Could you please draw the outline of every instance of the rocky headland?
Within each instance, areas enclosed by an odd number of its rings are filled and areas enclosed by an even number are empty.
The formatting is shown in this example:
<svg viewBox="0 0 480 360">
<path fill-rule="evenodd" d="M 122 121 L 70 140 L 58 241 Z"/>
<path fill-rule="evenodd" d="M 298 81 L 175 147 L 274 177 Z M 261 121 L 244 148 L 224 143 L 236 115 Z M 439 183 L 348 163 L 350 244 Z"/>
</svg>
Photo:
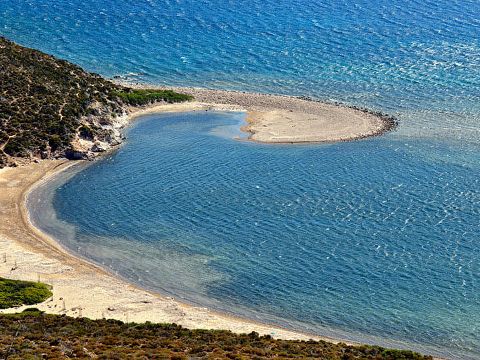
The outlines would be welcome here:
<svg viewBox="0 0 480 360">
<path fill-rule="evenodd" d="M 58 158 L 79 159 L 88 159 L 117 145 L 123 141 L 120 129 L 128 123 L 127 108 L 131 106 L 143 106 L 156 102 L 172 103 L 192 100 L 190 96 L 167 90 L 134 89 L 113 83 L 96 74 L 90 73 L 73 64 L 35 50 L 23 47 L 0 36 L 0 168 L 8 165 L 13 166 L 37 159 L 54 159 Z"/>
</svg>

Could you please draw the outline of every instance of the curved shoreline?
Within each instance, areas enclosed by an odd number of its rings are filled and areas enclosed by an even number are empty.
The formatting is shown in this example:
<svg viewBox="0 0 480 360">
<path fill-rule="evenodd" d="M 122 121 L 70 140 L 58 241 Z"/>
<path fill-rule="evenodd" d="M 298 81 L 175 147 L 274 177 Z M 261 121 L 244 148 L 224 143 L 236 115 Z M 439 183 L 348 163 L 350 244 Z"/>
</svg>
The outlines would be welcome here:
<svg viewBox="0 0 480 360">
<path fill-rule="evenodd" d="M 345 341 L 329 337 L 319 336 L 292 330 L 203 308 L 183 302 L 140 288 L 129 282 L 112 274 L 108 270 L 76 256 L 64 248 L 56 241 L 35 227 L 29 219 L 26 201 L 30 192 L 45 182 L 50 180 L 75 163 L 66 161 L 52 161 L 48 160 L 18 168 L 0 170 L 0 194 L 10 193 L 14 198 L 11 215 L 21 215 L 22 222 L 5 238 L 5 232 L 9 227 L 0 226 L 0 253 L 5 249 L 4 242 L 10 242 L 16 255 L 15 262 L 18 266 L 8 277 L 26 280 L 38 280 L 37 276 L 41 275 L 41 280 L 54 285 L 54 299 L 37 306 L 48 313 L 65 314 L 72 316 L 84 316 L 90 318 L 110 318 L 126 321 L 142 322 L 146 321 L 161 322 L 173 322 L 189 328 L 225 329 L 240 333 L 255 331 L 261 334 L 268 334 L 277 338 L 305 340 L 313 339 L 334 342 Z M 0 264 L 0 269 L 4 274 L 12 262 L 12 258 L 5 264 Z M 396 343 L 395 347 L 410 348 L 407 344 L 386 339 L 390 343 Z M 19 260 L 18 256 L 30 258 L 33 256 L 39 257 L 34 262 Z M 44 263 L 54 263 L 53 268 L 45 272 Z M 0 208 L 5 208 L 4 198 L 0 196 Z M 23 308 L 0 312 L 20 312 Z M 20 236 L 18 230 L 23 230 L 25 236 Z M 346 341 L 351 344 L 359 344 L 356 342 Z M 1 211 L 4 219 L 5 211 Z M 65 301 L 68 305 L 63 309 Z"/>
<path fill-rule="evenodd" d="M 2 210 L 2 224 L 0 228 L 0 253 L 6 253 L 7 261 L 0 263 L 0 274 L 13 279 L 44 281 L 53 286 L 54 297 L 37 306 L 40 310 L 54 314 L 64 314 L 75 317 L 82 316 L 94 319 L 101 318 L 110 318 L 130 322 L 170 322 L 193 329 L 219 329 L 242 333 L 256 332 L 271 335 L 276 338 L 302 340 L 323 340 L 336 343 L 340 340 L 289 330 L 276 326 L 262 323 L 178 301 L 170 297 L 143 289 L 116 276 L 100 266 L 78 257 L 32 224 L 29 219 L 26 201 L 30 192 L 45 182 L 50 180 L 73 164 L 69 161 L 45 160 L 38 164 L 33 163 L 25 166 L 0 170 L 0 206 Z M 19 308 L 0 310 L 0 314 L 18 312 L 29 306 L 24 306 Z"/>
<path fill-rule="evenodd" d="M 74 254 L 32 224 L 27 207 L 27 197 L 35 189 L 76 163 L 66 160 L 46 160 L 14 168 L 0 169 L 0 213 L 3 219 L 10 218 L 0 228 L 0 253 L 14 252 L 13 258 L 0 265 L 0 272 L 11 278 L 25 280 L 42 280 L 54 286 L 54 297 L 36 307 L 48 313 L 93 318 L 110 318 L 130 322 L 171 322 L 193 329 L 219 329 L 242 333 L 255 331 L 262 335 L 267 334 L 276 338 L 296 340 L 323 340 L 335 343 L 341 342 L 357 346 L 359 342 L 311 334 L 232 315 L 179 301 L 167 296 L 141 288 L 104 268 Z M 236 105 L 226 104 L 193 102 L 185 104 L 160 105 L 130 109 L 128 125 L 137 117 L 149 114 L 167 112 L 219 110 L 224 111 L 249 111 Z M 408 344 L 398 341 L 383 339 L 397 347 L 409 348 Z M 0 314 L 22 311 L 25 307 L 14 309 L 0 310 Z M 317 141 L 293 141 L 297 142 L 319 142 Z"/>
<path fill-rule="evenodd" d="M 175 91 L 191 95 L 196 99 L 192 102 L 168 105 L 152 105 L 139 110 L 133 108 L 133 117 L 137 113 L 147 113 L 169 111 L 209 110 L 243 111 L 247 113 L 247 124 L 242 130 L 249 133 L 249 140 L 262 143 L 279 144 L 310 143 L 329 143 L 359 140 L 380 135 L 393 130 L 398 126 L 398 121 L 393 117 L 385 114 L 354 106 L 350 106 L 336 102 L 331 103 L 303 96 L 297 97 L 292 96 L 221 90 L 187 87 L 170 87 L 120 83 L 120 84 L 136 88 L 172 89 Z"/>
</svg>

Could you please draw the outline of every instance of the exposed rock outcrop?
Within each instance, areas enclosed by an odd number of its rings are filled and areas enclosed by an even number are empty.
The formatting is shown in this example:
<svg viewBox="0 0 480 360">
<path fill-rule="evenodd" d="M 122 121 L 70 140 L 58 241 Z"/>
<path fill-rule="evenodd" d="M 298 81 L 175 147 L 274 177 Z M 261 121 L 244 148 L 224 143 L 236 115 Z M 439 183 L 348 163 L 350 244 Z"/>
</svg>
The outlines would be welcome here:
<svg viewBox="0 0 480 360">
<path fill-rule="evenodd" d="M 29 160 L 65 157 L 71 159 L 88 159 L 122 142 L 121 130 L 127 123 L 127 108 L 131 106 L 141 106 L 158 101 L 177 102 L 191 100 L 190 96 L 167 90 L 137 90 L 111 82 L 96 74 L 90 73 L 73 64 L 38 51 L 20 46 L 0 36 L 0 168 L 17 162 L 23 163 Z"/>
</svg>

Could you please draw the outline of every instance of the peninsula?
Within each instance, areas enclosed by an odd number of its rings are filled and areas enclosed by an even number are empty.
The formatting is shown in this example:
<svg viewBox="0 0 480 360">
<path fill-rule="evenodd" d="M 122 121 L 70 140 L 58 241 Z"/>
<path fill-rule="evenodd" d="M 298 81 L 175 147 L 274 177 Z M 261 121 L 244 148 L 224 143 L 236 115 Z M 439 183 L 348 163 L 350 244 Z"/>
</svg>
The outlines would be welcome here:
<svg viewBox="0 0 480 360">
<path fill-rule="evenodd" d="M 77 66 L 38 51 L 20 46 L 4 38 L 0 38 L 0 167 L 25 163 L 35 159 L 54 159 L 58 158 L 77 159 L 89 159 L 121 143 L 122 137 L 120 130 L 129 122 L 124 107 L 146 105 L 152 102 L 171 103 L 192 100 L 191 96 L 177 93 L 169 90 L 156 91 L 150 90 L 135 90 L 115 84 L 95 74 L 89 73 Z"/>
<path fill-rule="evenodd" d="M 172 104 L 167 106 L 154 104 L 138 112 L 132 111 L 137 115 L 167 111 L 220 110 L 243 111 L 247 113 L 247 124 L 242 130 L 250 133 L 249 140 L 264 143 L 326 143 L 357 140 L 382 134 L 393 129 L 398 125 L 395 118 L 381 113 L 355 107 L 350 107 L 337 103 L 328 103 L 314 100 L 307 97 L 298 97 L 256 93 L 185 87 L 170 88 L 176 91 L 191 96 L 196 100 L 178 104 Z M 149 89 L 145 85 L 135 84 L 125 84 L 139 90 Z M 166 91 L 166 87 L 155 87 L 159 91 Z"/>
<path fill-rule="evenodd" d="M 22 164 L 37 159 L 90 159 L 120 144 L 123 139 L 122 130 L 133 117 L 150 112 L 210 110 L 246 111 L 248 124 L 243 130 L 250 132 L 250 139 L 257 142 L 274 143 L 330 142 L 354 140 L 381 134 L 395 127 L 395 118 L 361 109 L 315 101 L 308 98 L 192 88 L 167 89 L 115 83 L 95 74 L 86 72 L 78 66 L 32 49 L 26 48 L 0 37 L 0 144 L 0 168 L 9 165 Z"/>
<path fill-rule="evenodd" d="M 185 304 L 172 298 L 140 289 L 114 276 L 103 269 L 71 254 L 53 239 L 42 233 L 30 223 L 25 201 L 32 188 L 72 165 L 71 159 L 91 159 L 119 145 L 123 139 L 121 129 L 126 126 L 131 118 L 150 112 L 167 111 L 190 111 L 215 109 L 247 111 L 251 140 L 266 142 L 309 142 L 350 140 L 378 134 L 391 128 L 394 123 L 392 119 L 361 110 L 290 97 L 184 88 L 174 90 L 129 87 L 109 81 L 67 62 L 0 38 L 0 169 L 0 278 L 6 278 L 3 303 L 8 303 L 8 290 L 32 286 L 44 292 L 35 306 L 47 315 L 30 309 L 32 302 L 23 300 L 26 296 L 16 298 L 15 307 L 0 310 L 0 351 L 21 358 L 33 353 L 67 354 L 84 357 L 101 354 L 108 357 L 112 342 L 125 345 L 115 349 L 126 356 L 161 354 L 183 358 L 204 356 L 273 358 L 311 357 L 362 359 L 431 359 L 409 351 L 397 351 L 371 346 L 357 346 L 218 313 L 209 309 Z M 120 322 L 138 322 L 174 323 L 192 329 L 218 329 L 251 335 L 235 335 L 226 331 L 188 331 L 176 325 L 133 325 Z M 48 323 L 50 336 L 46 336 L 41 329 Z M 101 336 L 95 338 L 84 335 L 93 331 Z M 35 286 L 32 282 L 49 284 Z M 147 339 L 141 344 L 135 339 Z M 83 318 L 100 319 L 93 322 Z M 14 314 L 26 310 L 24 314 Z"/>
</svg>

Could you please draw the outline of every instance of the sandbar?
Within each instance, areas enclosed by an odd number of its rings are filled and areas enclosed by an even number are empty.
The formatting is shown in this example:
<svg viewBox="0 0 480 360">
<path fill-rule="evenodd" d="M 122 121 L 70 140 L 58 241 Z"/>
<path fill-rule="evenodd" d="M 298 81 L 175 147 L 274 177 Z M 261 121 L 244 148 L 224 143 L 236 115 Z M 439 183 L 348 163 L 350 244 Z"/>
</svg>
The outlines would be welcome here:
<svg viewBox="0 0 480 360">
<path fill-rule="evenodd" d="M 305 340 L 313 339 L 337 342 L 337 340 L 294 331 L 217 312 L 210 309 L 191 305 L 160 294 L 144 290 L 69 252 L 58 243 L 31 224 L 26 207 L 26 197 L 33 188 L 71 166 L 73 162 L 65 160 L 46 160 L 24 161 L 18 160 L 19 167 L 0 169 L 0 276 L 15 279 L 40 281 L 53 285 L 53 297 L 36 307 L 48 313 L 95 319 L 108 318 L 131 322 L 142 322 L 175 323 L 191 329 L 221 329 L 241 333 L 257 332 L 261 334 L 269 334 L 275 338 Z M 390 118 L 363 110 L 305 99 L 286 96 L 191 88 L 174 88 L 174 90 L 190 94 L 195 97 L 195 101 L 177 104 L 157 104 L 140 108 L 130 108 L 119 126 L 124 127 L 137 117 L 151 113 L 218 110 L 227 111 L 246 111 L 248 124 L 242 129 L 250 133 L 249 140 L 267 143 L 285 143 L 328 142 L 354 140 L 381 134 L 393 128 L 396 123 Z M 0 310 L 0 314 L 22 311 L 22 308 Z"/>
<path fill-rule="evenodd" d="M 241 129 L 249 133 L 249 140 L 265 143 L 327 143 L 357 140 L 379 135 L 394 129 L 397 125 L 397 121 L 392 117 L 379 113 L 356 107 L 351 107 L 336 103 L 329 103 L 313 100 L 309 98 L 244 92 L 217 90 L 198 88 L 177 87 L 172 90 L 195 96 L 195 101 L 178 104 L 163 104 L 146 107 L 142 109 L 132 108 L 133 116 L 150 113 L 170 111 L 174 112 L 204 110 L 243 111 L 247 113 L 247 125 Z M 153 88 L 151 86 L 127 84 L 132 87 L 143 88 Z M 162 89 L 168 89 L 164 87 L 156 87 Z"/>
</svg>

